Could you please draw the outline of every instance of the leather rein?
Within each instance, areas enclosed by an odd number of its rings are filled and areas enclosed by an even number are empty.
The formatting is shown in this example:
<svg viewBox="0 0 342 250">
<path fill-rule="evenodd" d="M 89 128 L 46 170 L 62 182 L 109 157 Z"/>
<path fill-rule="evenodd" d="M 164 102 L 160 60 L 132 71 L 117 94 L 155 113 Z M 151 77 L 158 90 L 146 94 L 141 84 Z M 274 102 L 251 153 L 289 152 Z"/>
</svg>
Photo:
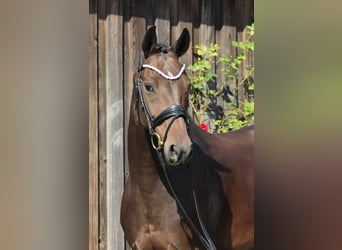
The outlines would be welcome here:
<svg viewBox="0 0 342 250">
<path fill-rule="evenodd" d="M 175 200 L 182 214 L 182 218 L 187 222 L 196 236 L 207 249 L 212 250 L 217 250 L 205 226 L 199 211 L 195 189 L 192 190 L 194 203 L 197 215 L 197 218 L 202 230 L 203 236 L 194 224 L 182 204 L 173 188 L 168 176 L 167 167 L 163 152 L 164 143 L 166 140 L 169 129 L 175 120 L 180 117 L 183 117 L 187 125 L 189 124 L 189 116 L 181 105 L 173 105 L 167 108 L 163 111 L 154 119 L 149 110 L 142 91 L 142 72 L 145 67 L 153 70 L 158 73 L 163 77 L 169 80 L 176 80 L 181 77 L 185 69 L 185 64 L 176 76 L 169 76 L 153 66 L 142 63 L 142 56 L 140 56 L 138 69 L 137 92 L 138 96 L 136 100 L 138 104 L 140 98 L 140 103 L 146 117 L 149 136 L 151 140 L 151 144 L 155 151 L 165 179 L 167 188 Z M 155 130 L 156 127 L 161 124 L 167 119 L 172 117 L 172 118 L 165 132 L 163 139 L 160 136 Z"/>
</svg>

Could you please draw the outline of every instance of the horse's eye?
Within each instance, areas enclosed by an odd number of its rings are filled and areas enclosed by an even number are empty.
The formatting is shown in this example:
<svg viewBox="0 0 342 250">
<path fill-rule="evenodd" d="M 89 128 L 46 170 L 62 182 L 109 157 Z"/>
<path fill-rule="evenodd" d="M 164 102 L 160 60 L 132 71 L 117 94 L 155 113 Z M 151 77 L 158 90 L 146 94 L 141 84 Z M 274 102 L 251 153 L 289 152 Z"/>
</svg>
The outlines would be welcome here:
<svg viewBox="0 0 342 250">
<path fill-rule="evenodd" d="M 150 84 L 146 84 L 144 85 L 146 90 L 149 92 L 153 92 L 153 86 Z"/>
</svg>

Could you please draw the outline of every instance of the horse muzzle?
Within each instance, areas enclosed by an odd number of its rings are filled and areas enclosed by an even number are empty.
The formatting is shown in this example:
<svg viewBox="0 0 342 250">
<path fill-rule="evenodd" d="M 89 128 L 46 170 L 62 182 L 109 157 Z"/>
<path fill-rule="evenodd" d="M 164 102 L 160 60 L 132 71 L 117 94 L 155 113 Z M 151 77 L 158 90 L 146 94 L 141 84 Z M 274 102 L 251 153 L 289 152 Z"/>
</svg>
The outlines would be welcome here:
<svg viewBox="0 0 342 250">
<path fill-rule="evenodd" d="M 154 119 L 148 119 L 148 124 L 152 147 L 157 151 L 164 151 L 164 155 L 167 165 L 172 167 L 184 165 L 188 162 L 188 160 L 191 150 L 191 146 L 192 144 L 190 138 L 188 137 L 187 130 L 188 121 L 189 117 L 184 108 L 180 105 L 172 105 L 163 111 Z M 164 129 L 165 130 L 161 131 L 159 125 L 165 122 Z M 160 135 L 164 135 L 163 137 Z"/>
<path fill-rule="evenodd" d="M 164 149 L 164 155 L 167 165 L 171 167 L 181 167 L 187 164 L 189 160 L 191 153 L 192 147 L 192 143 L 190 139 L 187 134 L 186 127 L 186 123 L 185 125 L 184 119 L 177 119 L 169 133 L 168 137 L 164 144 L 163 151 Z"/>
<path fill-rule="evenodd" d="M 165 147 L 164 146 L 164 151 L 165 159 L 167 163 L 168 166 L 173 167 L 181 167 L 187 165 L 188 162 L 190 157 L 191 151 L 191 143 L 189 146 L 185 147 L 181 145 L 173 144 L 169 145 L 171 146 Z"/>
</svg>

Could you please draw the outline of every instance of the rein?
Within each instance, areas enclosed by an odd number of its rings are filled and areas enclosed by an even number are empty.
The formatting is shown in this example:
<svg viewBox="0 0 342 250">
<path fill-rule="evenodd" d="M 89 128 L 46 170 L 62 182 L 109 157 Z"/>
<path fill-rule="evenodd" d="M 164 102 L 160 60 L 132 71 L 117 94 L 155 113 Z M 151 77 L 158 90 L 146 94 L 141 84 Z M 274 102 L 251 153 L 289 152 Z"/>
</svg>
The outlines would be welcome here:
<svg viewBox="0 0 342 250">
<path fill-rule="evenodd" d="M 137 89 L 141 105 L 147 120 L 148 131 L 151 141 L 152 148 L 154 148 L 166 182 L 166 187 L 174 198 L 182 214 L 182 218 L 186 221 L 196 236 L 208 250 L 217 250 L 204 224 L 199 211 L 197 198 L 194 187 L 192 191 L 195 208 L 197 214 L 197 218 L 200 224 L 204 237 L 196 227 L 186 211 L 173 188 L 167 173 L 167 167 L 162 150 L 167 137 L 168 131 L 175 120 L 180 117 L 184 118 L 188 127 L 189 122 L 189 117 L 184 108 L 180 105 L 173 105 L 162 111 L 154 120 L 145 101 L 142 90 L 142 69 L 147 68 L 152 69 L 168 80 L 177 80 L 183 73 L 185 68 L 184 64 L 176 76 L 168 76 L 158 69 L 151 65 L 146 64 L 142 64 L 142 56 L 140 56 L 139 61 L 138 72 Z M 161 138 L 158 133 L 155 132 L 155 128 L 171 116 L 172 118 L 163 136 L 164 142 Z M 139 101 L 137 97 L 137 102 Z"/>
</svg>

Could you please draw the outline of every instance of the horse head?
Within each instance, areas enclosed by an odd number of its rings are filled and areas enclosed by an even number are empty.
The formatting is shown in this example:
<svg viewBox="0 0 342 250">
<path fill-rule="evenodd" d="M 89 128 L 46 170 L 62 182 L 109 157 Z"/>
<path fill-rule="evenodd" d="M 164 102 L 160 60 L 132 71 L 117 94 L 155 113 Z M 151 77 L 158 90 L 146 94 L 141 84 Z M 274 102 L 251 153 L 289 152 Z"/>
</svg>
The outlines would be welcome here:
<svg viewBox="0 0 342 250">
<path fill-rule="evenodd" d="M 134 80 L 137 89 L 136 96 L 136 109 L 137 119 L 149 132 L 151 139 L 151 143 L 155 150 L 163 152 L 168 166 L 180 166 L 185 164 L 189 157 L 191 150 L 191 141 L 187 132 L 187 117 L 186 110 L 188 106 L 188 90 L 190 83 L 189 79 L 185 71 L 185 65 L 181 65 L 178 59 L 186 52 L 189 46 L 190 38 L 189 31 L 185 29 L 172 47 L 157 43 L 157 39 L 155 26 L 151 26 L 145 34 L 142 44 L 143 55 L 140 59 L 138 71 L 135 73 Z"/>
</svg>

